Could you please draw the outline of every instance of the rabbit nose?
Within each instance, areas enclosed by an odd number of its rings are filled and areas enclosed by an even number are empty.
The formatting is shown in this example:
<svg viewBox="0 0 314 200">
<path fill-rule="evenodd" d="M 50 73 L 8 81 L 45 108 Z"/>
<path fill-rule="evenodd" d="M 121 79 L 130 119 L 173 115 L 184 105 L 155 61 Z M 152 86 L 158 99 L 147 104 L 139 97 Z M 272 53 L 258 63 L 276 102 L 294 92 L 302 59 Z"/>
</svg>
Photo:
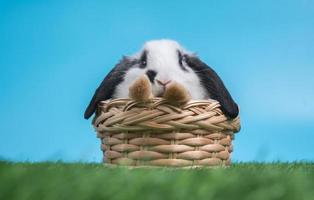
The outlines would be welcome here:
<svg viewBox="0 0 314 200">
<path fill-rule="evenodd" d="M 157 83 L 163 86 L 164 87 L 171 82 L 171 80 L 163 81 L 156 79 Z"/>
</svg>

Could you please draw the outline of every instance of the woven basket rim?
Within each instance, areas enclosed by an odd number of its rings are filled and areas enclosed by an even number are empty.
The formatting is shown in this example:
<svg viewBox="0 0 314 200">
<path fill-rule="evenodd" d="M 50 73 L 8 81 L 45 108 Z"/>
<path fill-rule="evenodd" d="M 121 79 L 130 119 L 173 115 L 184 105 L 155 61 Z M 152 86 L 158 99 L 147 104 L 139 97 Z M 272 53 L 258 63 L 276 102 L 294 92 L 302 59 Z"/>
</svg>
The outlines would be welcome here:
<svg viewBox="0 0 314 200">
<path fill-rule="evenodd" d="M 212 99 L 200 100 L 191 100 L 185 104 L 180 106 L 174 106 L 170 104 L 163 98 L 156 97 L 144 102 L 136 101 L 132 99 L 128 98 L 122 98 L 110 99 L 103 101 L 99 101 L 96 114 L 92 122 L 97 131 L 102 131 L 98 128 L 101 127 L 106 131 L 113 132 L 134 132 L 143 131 L 141 132 L 160 131 L 167 130 L 167 128 L 157 128 L 152 125 L 149 125 L 144 128 L 135 125 L 131 123 L 123 123 L 117 116 L 117 123 L 111 123 L 109 127 L 100 123 L 109 116 L 105 116 L 101 117 L 101 113 L 108 113 L 109 110 L 113 108 L 120 110 L 121 118 L 125 117 L 123 113 L 127 113 L 133 109 L 133 108 L 142 107 L 144 108 L 146 113 L 159 118 L 158 114 L 154 115 L 154 111 L 158 110 L 163 109 L 163 112 L 166 108 L 170 110 L 168 112 L 173 111 L 174 115 L 186 112 L 187 110 L 196 108 L 199 106 L 207 106 L 209 111 L 207 112 L 212 112 L 214 125 L 209 122 L 207 128 L 209 131 L 211 127 L 217 131 L 219 130 L 224 131 L 231 131 L 230 134 L 234 134 L 240 131 L 240 117 L 238 116 L 233 119 L 229 119 L 224 115 L 220 109 L 220 103 L 217 101 Z M 137 113 L 133 117 L 131 112 L 129 117 L 130 118 L 134 117 L 134 121 L 136 121 L 136 115 L 143 118 L 143 121 L 139 121 L 136 123 L 140 123 L 144 121 L 149 122 L 149 117 L 148 119 Z M 191 123 L 187 123 L 185 127 L 192 129 Z M 176 129 L 183 129 L 184 125 L 181 123 L 182 127 Z M 152 116 L 152 122 L 156 121 Z M 205 124 L 200 128 L 206 128 Z M 163 123 L 170 123 L 171 119 L 170 121 Z M 194 122 L 192 119 L 190 121 Z"/>
</svg>

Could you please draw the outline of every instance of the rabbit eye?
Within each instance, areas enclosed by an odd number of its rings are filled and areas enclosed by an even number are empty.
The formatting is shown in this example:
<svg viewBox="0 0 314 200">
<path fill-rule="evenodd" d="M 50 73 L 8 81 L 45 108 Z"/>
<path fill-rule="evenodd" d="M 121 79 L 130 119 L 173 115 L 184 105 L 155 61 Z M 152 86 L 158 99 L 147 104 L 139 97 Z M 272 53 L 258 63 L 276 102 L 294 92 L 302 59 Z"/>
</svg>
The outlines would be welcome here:
<svg viewBox="0 0 314 200">
<path fill-rule="evenodd" d="M 145 68 L 147 64 L 147 51 L 145 50 L 142 54 L 140 60 L 140 66 L 138 67 L 142 68 Z"/>
<path fill-rule="evenodd" d="M 185 62 L 186 56 L 185 55 L 181 55 L 183 54 L 178 50 L 177 49 L 178 57 L 178 61 L 180 66 L 182 70 L 187 72 L 188 71 L 184 65 L 183 66 L 183 62 Z"/>
</svg>

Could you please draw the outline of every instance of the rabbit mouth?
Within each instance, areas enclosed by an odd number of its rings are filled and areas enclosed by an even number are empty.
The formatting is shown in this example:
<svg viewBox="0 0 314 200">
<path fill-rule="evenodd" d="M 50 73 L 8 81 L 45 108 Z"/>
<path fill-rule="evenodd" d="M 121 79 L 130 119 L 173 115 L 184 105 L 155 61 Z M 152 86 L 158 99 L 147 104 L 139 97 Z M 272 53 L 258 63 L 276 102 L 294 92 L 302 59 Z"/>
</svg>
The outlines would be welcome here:
<svg viewBox="0 0 314 200">
<path fill-rule="evenodd" d="M 155 95 L 157 97 L 162 97 L 164 95 L 166 87 L 163 87 L 162 89 L 158 91 Z"/>
</svg>

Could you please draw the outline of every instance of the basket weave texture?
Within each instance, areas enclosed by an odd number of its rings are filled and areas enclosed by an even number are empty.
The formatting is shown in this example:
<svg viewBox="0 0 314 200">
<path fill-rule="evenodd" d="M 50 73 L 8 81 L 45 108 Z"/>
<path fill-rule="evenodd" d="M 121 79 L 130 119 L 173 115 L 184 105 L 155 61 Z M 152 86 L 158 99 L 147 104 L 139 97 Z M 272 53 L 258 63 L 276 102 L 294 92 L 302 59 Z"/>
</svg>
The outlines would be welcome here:
<svg viewBox="0 0 314 200">
<path fill-rule="evenodd" d="M 137 166 L 162 166 L 185 167 L 214 166 L 221 166 L 230 165 L 230 155 L 233 150 L 232 141 L 234 138 L 234 134 L 240 130 L 240 117 L 230 120 L 221 111 L 219 102 L 212 100 L 206 100 L 190 101 L 186 104 L 180 107 L 170 105 L 164 100 L 160 98 L 155 98 L 147 102 L 139 102 L 129 99 L 117 99 L 100 102 L 94 119 L 93 124 L 97 132 L 97 136 L 101 139 L 101 148 L 104 154 L 104 162 L 110 164 Z"/>
</svg>

